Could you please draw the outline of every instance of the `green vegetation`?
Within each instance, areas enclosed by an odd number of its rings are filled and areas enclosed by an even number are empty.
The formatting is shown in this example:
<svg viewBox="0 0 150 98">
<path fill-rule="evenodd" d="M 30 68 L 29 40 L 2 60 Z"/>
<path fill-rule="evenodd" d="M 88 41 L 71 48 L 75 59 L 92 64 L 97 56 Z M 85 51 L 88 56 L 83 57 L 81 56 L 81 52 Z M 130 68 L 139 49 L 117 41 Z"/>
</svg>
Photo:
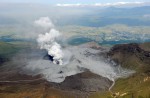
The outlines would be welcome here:
<svg viewBox="0 0 150 98">
<path fill-rule="evenodd" d="M 123 50 L 126 48 L 122 48 L 124 49 L 121 49 L 115 53 L 114 54 L 112 58 L 116 60 L 121 63 L 121 65 L 127 68 L 129 68 L 137 71 L 136 72 L 136 73 L 131 76 L 127 78 L 121 78 L 117 80 L 114 86 L 111 90 L 111 92 L 105 92 L 101 94 L 102 93 L 97 92 L 93 94 L 92 94 L 90 98 L 123 98 L 150 98 L 150 73 L 149 75 L 150 69 L 150 62 L 149 64 L 150 59 L 149 57 L 141 59 L 139 58 L 142 57 L 143 57 L 143 52 L 138 53 L 134 52 L 136 53 L 125 52 L 129 50 Z M 141 48 L 146 51 L 150 49 L 150 43 L 139 44 L 140 48 Z"/>
<path fill-rule="evenodd" d="M 14 53 L 18 51 L 19 47 L 9 43 L 4 42 L 0 42 L 0 55 L 3 56 L 7 56 Z"/>
<path fill-rule="evenodd" d="M 60 31 L 67 35 L 67 36 L 82 35 L 87 36 L 94 35 L 98 35 L 102 33 L 111 33 L 115 31 L 116 32 L 125 32 L 136 33 L 134 34 L 138 33 L 145 34 L 150 34 L 150 27 L 148 26 L 129 26 L 122 24 L 112 24 L 114 25 L 109 25 L 102 27 L 96 27 L 80 26 L 72 25 L 59 27 Z"/>
<path fill-rule="evenodd" d="M 29 47 L 30 44 L 25 42 L 11 42 L 7 43 L 9 42 L 4 42 L 0 41 L 0 65 L 2 65 L 2 63 L 9 61 L 13 56 L 21 50 L 26 48 Z"/>
<path fill-rule="evenodd" d="M 120 60 L 119 62 L 122 62 L 122 66 L 136 70 L 136 73 L 129 77 L 124 79 L 119 79 L 117 80 L 115 85 L 112 90 L 113 92 L 126 93 L 126 95 L 124 95 L 124 98 L 149 98 L 150 96 L 150 76 L 149 72 L 150 68 L 150 58 L 147 56 L 145 57 L 146 54 L 148 54 L 148 52 L 144 53 L 145 52 L 138 52 L 138 51 L 132 54 L 133 53 L 125 53 L 127 52 L 123 53 L 121 52 L 119 56 L 121 58 L 116 58 Z M 139 44 L 140 48 L 141 48 L 145 51 L 149 50 L 150 43 Z"/>
<path fill-rule="evenodd" d="M 20 47 L 16 46 L 15 45 L 4 42 L 0 42 L 0 65 L 1 67 L 2 63 L 9 61 L 10 58 L 16 53 L 20 50 Z"/>
<path fill-rule="evenodd" d="M 150 77 L 148 75 L 144 74 L 140 73 L 142 74 L 135 74 L 132 76 L 126 79 L 119 79 L 117 80 L 115 85 L 112 90 L 114 92 L 119 92 L 121 94 L 126 93 L 123 98 L 149 98 L 150 96 L 150 84 L 149 86 L 150 81 Z"/>
</svg>

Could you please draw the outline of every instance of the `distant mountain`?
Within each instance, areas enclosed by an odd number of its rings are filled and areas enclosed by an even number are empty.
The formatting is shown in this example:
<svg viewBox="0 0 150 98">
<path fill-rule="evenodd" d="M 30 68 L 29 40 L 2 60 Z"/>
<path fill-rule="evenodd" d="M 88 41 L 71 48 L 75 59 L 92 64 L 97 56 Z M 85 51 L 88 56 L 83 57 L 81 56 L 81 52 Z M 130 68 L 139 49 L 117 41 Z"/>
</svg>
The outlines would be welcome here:
<svg viewBox="0 0 150 98">
<path fill-rule="evenodd" d="M 141 5 L 140 7 L 132 6 L 134 7 L 120 7 L 106 6 L 102 7 L 98 6 L 79 6 L 73 7 L 75 6 L 69 7 L 64 7 L 48 5 L 36 4 L 15 4 L 7 3 L 5 4 L 0 4 L 0 12 L 1 10 L 0 19 L 0 25 L 15 25 L 20 24 L 31 23 L 31 21 L 33 21 L 37 18 L 43 16 L 48 16 L 53 20 L 56 25 L 78 25 L 96 27 L 100 27 L 113 24 L 125 24 L 131 26 L 150 26 L 150 6 L 145 6 Z M 57 12 L 59 13 L 54 13 Z M 37 11 L 38 9 L 38 13 Z"/>
<path fill-rule="evenodd" d="M 141 6 L 143 7 L 126 8 L 109 7 L 107 8 L 97 8 L 99 7 L 95 8 L 89 10 L 92 11 L 88 14 L 83 15 L 79 17 L 73 17 L 69 18 L 66 20 L 60 20 L 60 22 L 59 23 L 63 25 L 78 25 L 87 26 L 98 27 L 114 24 L 125 24 L 129 26 L 150 26 L 150 6 Z"/>
</svg>

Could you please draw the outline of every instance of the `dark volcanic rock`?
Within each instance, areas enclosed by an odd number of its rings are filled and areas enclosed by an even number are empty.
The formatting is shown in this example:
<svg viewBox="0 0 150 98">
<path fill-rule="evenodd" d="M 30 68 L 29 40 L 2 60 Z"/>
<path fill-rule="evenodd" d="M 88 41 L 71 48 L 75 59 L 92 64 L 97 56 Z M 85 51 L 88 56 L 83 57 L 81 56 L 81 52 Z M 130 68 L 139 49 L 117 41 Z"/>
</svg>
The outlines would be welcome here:
<svg viewBox="0 0 150 98">
<path fill-rule="evenodd" d="M 129 53 L 133 53 L 131 54 L 136 53 L 142 53 L 143 51 L 143 53 L 147 51 L 142 50 L 139 46 L 138 44 L 134 43 L 131 44 L 126 44 L 116 45 L 113 47 L 109 53 L 110 54 L 115 54 L 117 52 Z"/>
<path fill-rule="evenodd" d="M 150 59 L 150 51 L 145 51 L 145 50 L 140 48 L 138 44 L 133 43 L 131 44 L 127 44 L 117 45 L 112 48 L 108 54 L 110 56 L 111 56 L 117 53 L 127 54 L 132 55 L 136 55 L 136 57 L 140 58 L 142 60 L 148 61 L 149 64 L 150 62 L 149 63 Z"/>
<path fill-rule="evenodd" d="M 139 44 L 133 43 L 131 44 L 126 44 L 116 45 L 113 47 L 112 48 L 109 52 L 108 55 L 111 59 L 120 64 L 121 64 L 121 66 L 129 68 L 136 69 L 138 71 L 142 71 L 147 73 L 150 74 L 150 50 L 149 52 L 147 48 L 146 51 L 143 47 L 142 49 Z"/>
<path fill-rule="evenodd" d="M 42 78 L 41 75 L 35 76 L 31 76 L 23 74 L 21 74 L 15 71 L 11 72 L 6 72 L 0 73 L 0 75 L 2 78 L 0 80 L 0 85 L 14 85 L 18 84 L 23 85 L 27 84 L 33 86 L 31 85 L 44 84 L 46 83 L 46 87 L 48 88 L 52 88 L 52 87 L 56 89 L 62 90 L 62 91 L 79 92 L 85 93 L 88 92 L 105 91 L 107 91 L 112 84 L 112 83 L 113 82 L 108 79 L 92 73 L 88 71 L 86 72 L 81 73 L 71 76 L 67 77 L 62 83 L 55 83 L 49 82 Z"/>
<path fill-rule="evenodd" d="M 3 64 L 3 63 L 8 61 L 8 58 L 3 58 L 5 57 L 0 56 L 0 65 Z"/>
<path fill-rule="evenodd" d="M 100 91 L 104 91 L 108 90 L 111 85 L 112 85 L 112 81 L 111 81 L 108 79 L 104 77 L 102 77 L 98 75 L 92 73 L 88 71 L 86 72 L 81 73 L 71 76 L 67 77 L 63 82 L 58 84 L 54 83 L 51 83 L 51 85 L 58 87 L 63 90 L 75 91 L 90 92 Z"/>
</svg>

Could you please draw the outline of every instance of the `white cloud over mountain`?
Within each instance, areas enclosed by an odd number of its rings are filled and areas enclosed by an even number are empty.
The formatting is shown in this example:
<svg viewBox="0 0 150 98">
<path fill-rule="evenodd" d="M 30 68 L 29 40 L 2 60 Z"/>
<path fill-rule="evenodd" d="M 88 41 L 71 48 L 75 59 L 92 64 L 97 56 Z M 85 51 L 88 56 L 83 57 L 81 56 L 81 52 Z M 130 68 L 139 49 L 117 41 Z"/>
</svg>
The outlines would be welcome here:
<svg viewBox="0 0 150 98">
<path fill-rule="evenodd" d="M 109 7 L 109 6 L 132 6 L 132 5 L 134 6 L 137 5 L 138 6 L 138 5 L 144 5 L 147 4 L 147 2 L 116 2 L 116 3 L 95 3 L 95 4 L 81 4 L 81 3 L 77 3 L 77 4 L 68 4 L 66 3 L 66 4 L 56 4 L 56 6 L 60 6 L 60 7 L 84 7 L 84 6 L 98 6 L 98 7 Z M 149 2 L 148 2 L 149 3 Z"/>
</svg>

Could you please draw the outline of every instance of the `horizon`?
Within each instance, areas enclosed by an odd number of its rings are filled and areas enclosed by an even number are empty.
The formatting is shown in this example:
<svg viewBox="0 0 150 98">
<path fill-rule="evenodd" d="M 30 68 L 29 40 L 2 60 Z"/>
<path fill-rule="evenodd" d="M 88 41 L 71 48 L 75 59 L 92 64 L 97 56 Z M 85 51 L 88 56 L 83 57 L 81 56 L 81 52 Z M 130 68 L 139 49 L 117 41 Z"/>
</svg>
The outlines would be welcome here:
<svg viewBox="0 0 150 98">
<path fill-rule="evenodd" d="M 10 2 L 7 1 L 7 0 L 3 2 L 3 0 L 0 0 L 1 5 L 14 4 L 28 4 L 32 6 L 33 5 L 38 5 L 36 4 L 41 5 L 48 5 L 60 7 L 85 7 L 89 6 L 94 7 L 135 7 L 146 6 L 150 6 L 150 1 L 148 2 L 142 2 L 138 1 L 134 2 L 126 2 L 128 1 L 124 2 L 123 1 L 119 2 L 115 2 L 109 3 L 111 2 L 107 3 L 109 2 L 105 3 L 107 2 L 103 3 L 102 2 L 92 3 L 65 3 L 67 2 L 63 3 L 54 3 L 50 2 L 52 3 L 40 2 L 30 2 L 32 1 L 28 2 L 16 2 L 19 0 L 14 0 Z M 37 0 L 39 1 L 41 0 Z M 47 0 L 43 0 L 45 1 Z M 149 0 L 145 0 L 147 1 Z"/>
<path fill-rule="evenodd" d="M 135 0 L 110 0 L 104 1 L 94 0 L 90 1 L 92 0 L 73 0 L 75 1 L 71 0 L 50 0 L 52 1 L 46 0 L 25 0 L 27 1 L 14 0 L 8 1 L 10 0 L 0 0 L 0 3 L 32 3 L 47 4 L 56 5 L 61 4 L 65 4 L 76 5 L 80 5 L 78 4 L 83 5 L 87 5 L 100 4 L 104 4 L 102 5 L 109 4 L 114 4 L 118 3 L 122 4 L 131 3 L 136 3 L 136 4 L 140 3 L 138 4 L 143 3 L 147 3 L 148 2 L 149 4 L 150 0 L 137 0 L 139 1 Z"/>
</svg>

